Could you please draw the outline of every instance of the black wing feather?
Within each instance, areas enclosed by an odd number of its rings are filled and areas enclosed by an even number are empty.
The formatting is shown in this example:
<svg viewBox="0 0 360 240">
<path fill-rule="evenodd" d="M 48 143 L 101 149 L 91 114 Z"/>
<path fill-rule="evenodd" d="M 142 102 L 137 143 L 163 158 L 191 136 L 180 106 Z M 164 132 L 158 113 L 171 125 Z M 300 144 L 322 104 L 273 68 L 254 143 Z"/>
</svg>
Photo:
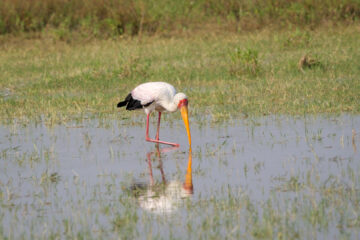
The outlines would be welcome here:
<svg viewBox="0 0 360 240">
<path fill-rule="evenodd" d="M 154 101 L 148 103 L 144 105 L 142 105 L 140 101 L 133 98 L 131 94 L 132 93 L 128 94 L 124 101 L 119 102 L 117 105 L 117 107 L 121 107 L 126 106 L 126 110 L 133 110 L 140 109 L 144 107 L 146 107 L 153 103 Z"/>
</svg>

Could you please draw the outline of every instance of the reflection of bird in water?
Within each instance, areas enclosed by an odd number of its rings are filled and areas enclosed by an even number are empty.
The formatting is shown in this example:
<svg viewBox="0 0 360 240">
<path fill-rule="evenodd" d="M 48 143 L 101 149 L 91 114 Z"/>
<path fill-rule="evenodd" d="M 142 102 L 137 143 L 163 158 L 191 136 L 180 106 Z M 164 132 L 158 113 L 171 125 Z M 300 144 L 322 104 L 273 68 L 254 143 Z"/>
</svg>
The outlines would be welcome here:
<svg viewBox="0 0 360 240">
<path fill-rule="evenodd" d="M 157 151 L 147 153 L 147 157 L 149 168 L 150 184 L 140 183 L 132 185 L 131 190 L 134 195 L 138 200 L 139 204 L 143 209 L 158 213 L 168 213 L 172 212 L 177 209 L 182 199 L 190 197 L 193 193 L 192 175 L 192 171 L 191 167 L 192 163 L 192 157 L 191 148 L 189 151 L 188 165 L 185 177 L 185 181 L 182 183 L 179 181 L 174 181 L 166 182 L 165 176 L 162 165 L 161 157 L 161 153 L 169 151 L 175 148 L 167 148 L 160 150 L 158 144 L 156 150 Z M 155 152 L 155 154 L 159 162 L 159 169 L 161 173 L 162 181 L 161 183 L 155 183 L 152 170 L 151 157 Z"/>
<path fill-rule="evenodd" d="M 146 128 L 146 141 L 171 145 L 174 146 L 180 146 L 176 143 L 167 142 L 159 140 L 159 133 L 161 114 L 163 112 L 174 112 L 179 108 L 186 128 L 190 147 L 191 145 L 191 138 L 189 126 L 188 115 L 188 103 L 187 96 L 183 93 L 176 93 L 175 88 L 171 85 L 167 83 L 163 82 L 148 82 L 138 86 L 129 93 L 125 99 L 117 104 L 117 107 L 121 107 L 126 106 L 126 110 L 131 110 L 144 109 L 147 115 Z M 157 110 L 159 112 L 158 119 L 157 131 L 155 139 L 151 139 L 149 136 L 149 118 L 152 111 Z"/>
</svg>

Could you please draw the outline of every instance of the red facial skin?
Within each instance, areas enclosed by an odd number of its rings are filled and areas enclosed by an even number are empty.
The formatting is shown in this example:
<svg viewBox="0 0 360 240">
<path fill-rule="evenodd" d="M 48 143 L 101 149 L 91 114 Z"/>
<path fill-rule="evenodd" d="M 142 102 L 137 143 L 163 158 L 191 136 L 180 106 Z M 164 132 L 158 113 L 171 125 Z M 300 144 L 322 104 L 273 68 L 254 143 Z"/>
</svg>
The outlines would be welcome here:
<svg viewBox="0 0 360 240">
<path fill-rule="evenodd" d="M 186 106 L 188 106 L 188 100 L 187 99 L 183 99 L 182 101 L 181 99 L 178 105 L 178 108 L 181 109 L 181 107 Z"/>
</svg>

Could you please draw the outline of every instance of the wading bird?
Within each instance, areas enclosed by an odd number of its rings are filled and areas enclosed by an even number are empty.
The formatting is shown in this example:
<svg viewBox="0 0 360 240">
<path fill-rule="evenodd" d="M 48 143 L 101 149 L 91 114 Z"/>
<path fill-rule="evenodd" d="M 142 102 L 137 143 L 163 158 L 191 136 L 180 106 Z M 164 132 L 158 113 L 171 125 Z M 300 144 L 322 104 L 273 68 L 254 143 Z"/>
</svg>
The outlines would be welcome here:
<svg viewBox="0 0 360 240">
<path fill-rule="evenodd" d="M 191 147 L 191 138 L 189 126 L 188 115 L 188 103 L 187 96 L 183 93 L 176 93 L 175 88 L 171 85 L 167 83 L 163 82 L 148 82 L 140 85 L 133 89 L 127 96 L 124 101 L 119 102 L 116 107 L 121 107 L 126 106 L 126 110 L 131 110 L 144 109 L 147 115 L 146 128 L 146 135 L 145 139 L 147 141 L 175 146 L 180 146 L 176 143 L 167 142 L 159 140 L 159 133 L 161 114 L 163 112 L 174 112 L 179 108 L 184 122 L 184 124 L 187 132 L 189 144 Z M 149 136 L 149 118 L 152 111 L 158 111 L 158 118 L 157 131 L 155 139 L 151 139 Z"/>
</svg>

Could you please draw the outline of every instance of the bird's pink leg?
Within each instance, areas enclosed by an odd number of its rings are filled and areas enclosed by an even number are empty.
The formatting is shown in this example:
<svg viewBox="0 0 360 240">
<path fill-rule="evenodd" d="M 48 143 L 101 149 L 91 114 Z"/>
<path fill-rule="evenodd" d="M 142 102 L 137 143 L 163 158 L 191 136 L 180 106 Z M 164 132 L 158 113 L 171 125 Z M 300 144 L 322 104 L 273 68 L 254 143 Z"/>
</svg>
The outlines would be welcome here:
<svg viewBox="0 0 360 240">
<path fill-rule="evenodd" d="M 165 144 L 170 145 L 177 147 L 179 147 L 179 144 L 175 143 L 168 142 L 152 139 L 149 137 L 149 122 L 150 112 L 148 115 L 147 113 L 146 129 L 146 138 L 145 136 L 146 141 L 157 143 Z"/>
<path fill-rule="evenodd" d="M 157 127 L 157 131 L 155 139 L 158 141 L 159 139 L 159 132 L 160 126 L 161 112 L 159 112 L 158 123 Z"/>
</svg>

